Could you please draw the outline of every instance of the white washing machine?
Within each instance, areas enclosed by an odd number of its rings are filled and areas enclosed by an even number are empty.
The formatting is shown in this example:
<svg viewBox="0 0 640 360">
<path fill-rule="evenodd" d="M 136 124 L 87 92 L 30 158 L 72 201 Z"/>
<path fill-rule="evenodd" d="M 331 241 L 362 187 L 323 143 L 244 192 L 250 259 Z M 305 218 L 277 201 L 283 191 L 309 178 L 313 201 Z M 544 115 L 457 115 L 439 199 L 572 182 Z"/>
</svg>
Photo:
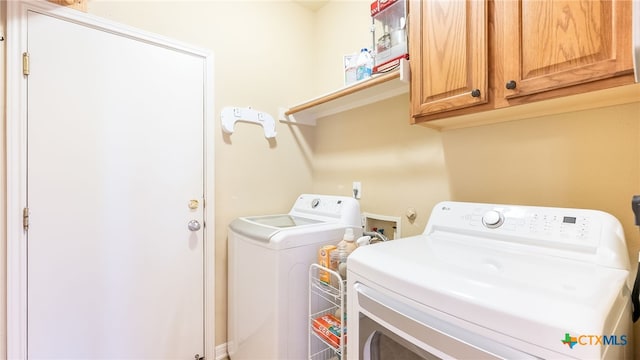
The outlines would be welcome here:
<svg viewBox="0 0 640 360">
<path fill-rule="evenodd" d="M 228 352 L 231 360 L 250 359 L 303 359 L 308 357 L 308 272 L 311 264 L 317 262 L 319 248 L 324 245 L 338 243 L 342 238 L 346 228 L 353 228 L 356 235 L 362 233 L 361 217 L 359 203 L 354 198 L 324 195 L 304 194 L 299 196 L 288 214 L 236 218 L 229 226 L 228 269 Z"/>
<path fill-rule="evenodd" d="M 347 291 L 349 340 L 346 351 L 349 359 L 434 359 L 438 358 L 479 359 L 633 359 L 629 261 L 622 227 L 616 218 L 606 213 L 592 210 L 449 202 L 436 205 L 422 235 L 377 244 L 356 249 L 348 259 Z"/>
</svg>

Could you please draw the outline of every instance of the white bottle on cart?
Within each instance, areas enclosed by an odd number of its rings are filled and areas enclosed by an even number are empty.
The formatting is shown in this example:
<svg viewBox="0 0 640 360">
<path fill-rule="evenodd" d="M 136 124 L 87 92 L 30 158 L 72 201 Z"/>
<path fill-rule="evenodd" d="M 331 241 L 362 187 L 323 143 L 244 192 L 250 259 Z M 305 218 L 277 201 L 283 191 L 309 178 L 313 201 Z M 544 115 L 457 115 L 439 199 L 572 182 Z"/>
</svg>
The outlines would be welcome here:
<svg viewBox="0 0 640 360">
<path fill-rule="evenodd" d="M 356 68 L 356 80 L 358 81 L 370 78 L 372 74 L 373 66 L 373 58 L 369 52 L 367 48 L 362 48 L 358 56 Z"/>
<path fill-rule="evenodd" d="M 355 240 L 354 232 L 352 228 L 346 228 L 345 232 L 342 240 L 338 243 L 337 248 L 339 259 L 338 271 L 341 276 L 343 280 L 346 279 L 346 263 L 348 255 L 356 249 L 358 245 Z"/>
</svg>

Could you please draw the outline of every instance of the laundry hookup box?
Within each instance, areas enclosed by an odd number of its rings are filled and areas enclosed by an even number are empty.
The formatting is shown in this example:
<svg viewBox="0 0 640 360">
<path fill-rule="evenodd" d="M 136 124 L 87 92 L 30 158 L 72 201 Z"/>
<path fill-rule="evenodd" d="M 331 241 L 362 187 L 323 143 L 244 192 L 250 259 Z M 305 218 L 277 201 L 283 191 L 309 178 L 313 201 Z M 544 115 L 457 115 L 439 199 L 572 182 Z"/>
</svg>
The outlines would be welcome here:
<svg viewBox="0 0 640 360">
<path fill-rule="evenodd" d="M 406 0 L 377 0 L 372 2 L 370 7 L 373 24 L 374 42 L 374 47 L 375 51 L 373 72 L 377 73 L 389 71 L 399 66 L 400 59 L 409 59 L 407 39 L 407 5 Z"/>
</svg>

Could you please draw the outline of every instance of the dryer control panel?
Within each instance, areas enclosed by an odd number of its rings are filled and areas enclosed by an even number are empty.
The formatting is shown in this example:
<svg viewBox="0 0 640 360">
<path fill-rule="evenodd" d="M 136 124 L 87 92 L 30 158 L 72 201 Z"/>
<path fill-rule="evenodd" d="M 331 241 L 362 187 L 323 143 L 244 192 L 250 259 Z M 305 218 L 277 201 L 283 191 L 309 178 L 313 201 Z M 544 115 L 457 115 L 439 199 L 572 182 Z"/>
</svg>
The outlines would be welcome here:
<svg viewBox="0 0 640 360">
<path fill-rule="evenodd" d="M 466 216 L 470 225 L 475 226 L 481 225 L 487 228 L 492 229 L 502 228 L 505 230 L 524 235 L 531 235 L 533 236 L 542 235 L 547 239 L 552 241 L 569 242 L 573 240 L 582 245 L 597 245 L 597 235 L 593 231 L 589 214 L 578 214 L 574 211 L 565 210 L 557 211 L 553 211 L 549 209 L 525 212 L 516 212 L 500 208 L 495 209 L 480 208 L 476 208 L 473 213 Z"/>
<path fill-rule="evenodd" d="M 616 267 L 627 268 L 629 261 L 623 230 L 619 221 L 608 213 L 596 210 L 568 208 L 544 207 L 456 202 L 442 202 L 435 206 L 424 233 L 445 233 L 466 234 L 480 238 L 484 241 L 491 240 L 500 241 L 506 244 L 518 244 L 532 248 L 532 251 L 541 252 Z"/>
</svg>

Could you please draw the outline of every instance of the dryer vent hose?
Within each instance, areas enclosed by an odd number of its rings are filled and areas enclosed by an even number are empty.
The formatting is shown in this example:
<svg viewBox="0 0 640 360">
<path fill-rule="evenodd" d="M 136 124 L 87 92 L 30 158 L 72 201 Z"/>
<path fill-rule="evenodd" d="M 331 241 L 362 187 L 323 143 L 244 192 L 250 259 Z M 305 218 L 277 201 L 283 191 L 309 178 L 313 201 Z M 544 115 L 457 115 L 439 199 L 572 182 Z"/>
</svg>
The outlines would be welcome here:
<svg viewBox="0 0 640 360">
<path fill-rule="evenodd" d="M 640 252 L 638 258 L 639 263 L 633 288 L 632 295 L 633 315 L 632 315 L 634 324 L 640 317 L 640 298 L 639 300 L 640 294 Z"/>
</svg>

